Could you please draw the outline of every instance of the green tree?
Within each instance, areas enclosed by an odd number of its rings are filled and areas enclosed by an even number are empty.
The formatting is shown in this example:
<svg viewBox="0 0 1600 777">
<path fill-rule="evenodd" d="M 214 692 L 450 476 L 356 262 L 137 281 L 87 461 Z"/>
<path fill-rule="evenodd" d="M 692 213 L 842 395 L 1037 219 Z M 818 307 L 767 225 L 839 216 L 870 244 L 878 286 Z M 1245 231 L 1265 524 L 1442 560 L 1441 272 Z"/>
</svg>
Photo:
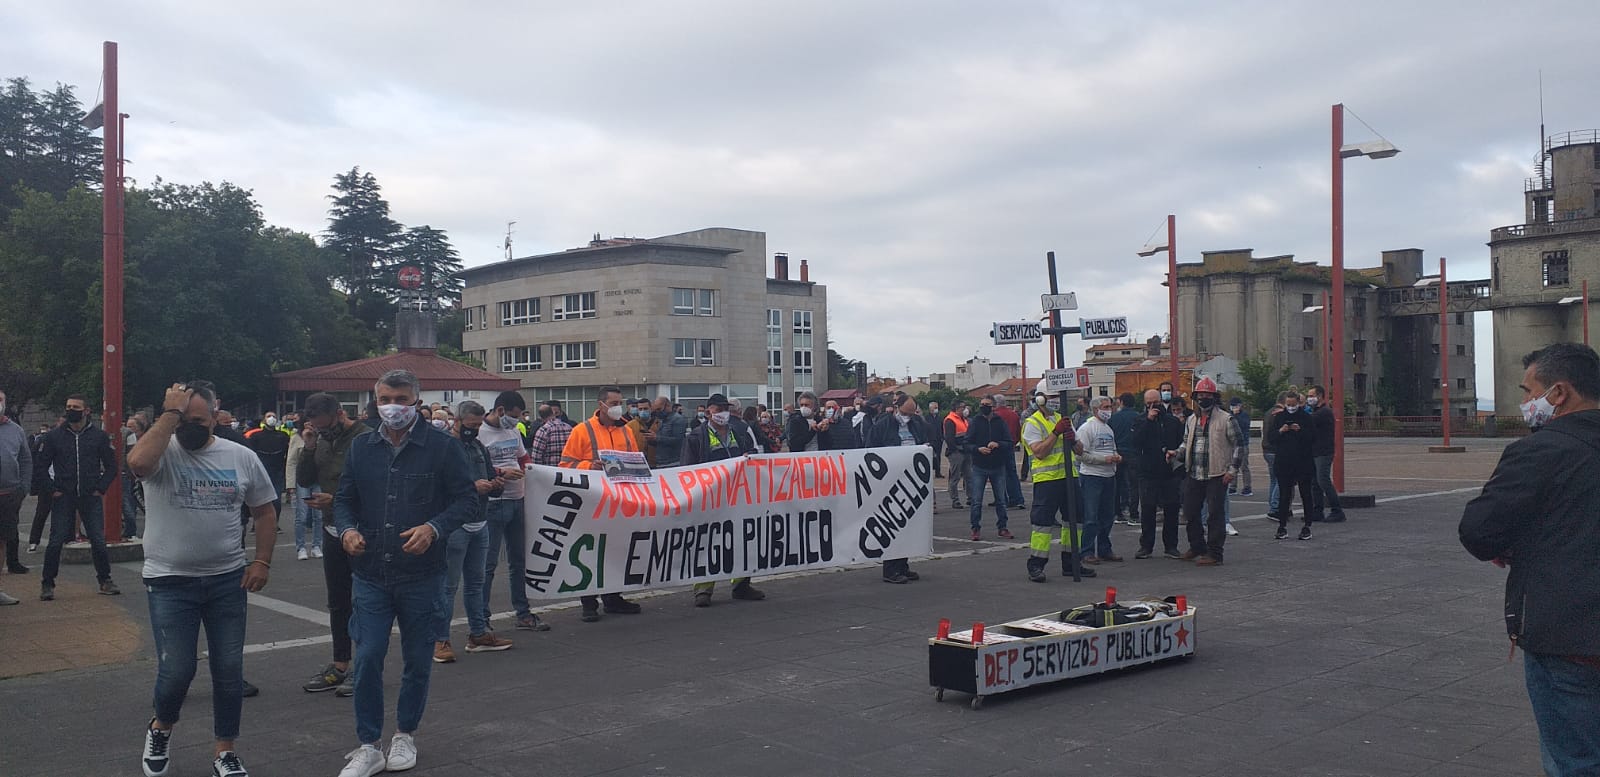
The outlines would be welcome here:
<svg viewBox="0 0 1600 777">
<path fill-rule="evenodd" d="M 394 250 L 384 264 L 381 279 L 374 279 L 374 286 L 398 295 L 397 273 L 401 267 L 415 267 L 422 272 L 421 298 L 430 309 L 441 310 L 458 306 L 464 282 L 454 274 L 463 270 L 458 254 L 449 241 L 446 232 L 427 225 L 407 228 L 397 242 Z"/>
<path fill-rule="evenodd" d="M 17 186 L 63 198 L 75 185 L 96 187 L 100 179 L 101 141 L 79 121 L 83 111 L 72 87 L 58 84 L 53 90 L 35 92 L 27 78 L 10 78 L 0 90 L 0 212 L 20 206 L 22 198 Z"/>
<path fill-rule="evenodd" d="M 829 389 L 847 389 L 856 388 L 856 375 L 855 371 L 858 361 L 844 357 L 830 346 L 827 357 L 828 361 Z"/>
<path fill-rule="evenodd" d="M 1289 380 L 1292 368 L 1286 367 L 1276 370 L 1265 349 L 1260 349 L 1255 356 L 1240 360 L 1239 365 L 1240 385 L 1235 389 L 1235 393 L 1258 417 L 1267 414 L 1276 402 L 1278 395 L 1290 388 Z"/>
<path fill-rule="evenodd" d="M 374 281 L 393 261 L 392 255 L 402 236 L 401 225 L 391 218 L 389 205 L 381 195 L 381 188 L 373 175 L 353 166 L 350 171 L 335 175 L 328 224 L 323 244 L 339 258 L 339 268 L 334 275 L 347 297 L 350 312 L 378 331 L 386 331 L 393 307 L 386 288 Z"/>
</svg>

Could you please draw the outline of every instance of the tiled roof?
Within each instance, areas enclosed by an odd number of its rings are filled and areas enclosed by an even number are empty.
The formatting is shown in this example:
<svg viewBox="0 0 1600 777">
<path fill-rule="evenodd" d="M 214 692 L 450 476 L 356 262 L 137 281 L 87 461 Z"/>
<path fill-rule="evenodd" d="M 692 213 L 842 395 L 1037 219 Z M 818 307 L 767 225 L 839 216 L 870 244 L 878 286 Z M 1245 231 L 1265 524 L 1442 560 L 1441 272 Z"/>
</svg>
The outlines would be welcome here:
<svg viewBox="0 0 1600 777">
<path fill-rule="evenodd" d="M 419 349 L 399 351 L 374 357 L 273 374 L 278 391 L 369 391 L 378 378 L 387 371 L 397 369 L 409 370 L 418 377 L 424 390 L 516 390 L 520 381 L 499 376 L 441 356 L 431 350 Z"/>
</svg>

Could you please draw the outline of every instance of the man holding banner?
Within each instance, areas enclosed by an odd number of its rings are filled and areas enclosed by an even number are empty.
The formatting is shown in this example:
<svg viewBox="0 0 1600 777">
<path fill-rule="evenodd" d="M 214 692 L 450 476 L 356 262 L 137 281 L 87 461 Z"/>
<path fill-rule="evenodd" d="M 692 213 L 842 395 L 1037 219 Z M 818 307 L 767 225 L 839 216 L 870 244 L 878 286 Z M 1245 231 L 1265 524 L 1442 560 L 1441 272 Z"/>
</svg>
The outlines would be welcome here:
<svg viewBox="0 0 1600 777">
<path fill-rule="evenodd" d="M 740 419 L 732 416 L 728 399 L 721 393 L 711 395 L 707 402 L 708 422 L 694 430 L 688 436 L 683 463 L 687 466 L 736 458 L 761 451 L 754 432 Z M 765 598 L 765 594 L 752 586 L 748 577 L 733 579 L 732 599 L 758 601 Z M 704 582 L 693 585 L 695 607 L 708 607 L 714 590 L 715 582 Z"/>
<path fill-rule="evenodd" d="M 927 445 L 931 436 L 912 396 L 905 396 L 893 412 L 880 413 L 873 425 L 867 439 L 867 447 L 890 447 Z M 920 575 L 910 569 L 908 557 L 884 560 L 882 566 L 883 580 L 888 583 L 901 584 L 920 579 Z"/>
<path fill-rule="evenodd" d="M 598 389 L 597 407 L 593 416 L 574 427 L 561 454 L 559 467 L 604 472 L 601 453 L 615 451 L 641 453 L 634 436 L 628 428 L 621 388 L 614 386 L 603 386 Z M 628 601 L 619 594 L 612 593 L 599 597 L 591 595 L 581 597 L 581 621 L 594 623 L 600 619 L 600 610 L 603 599 L 605 612 L 612 614 L 639 614 L 643 609 L 636 603 Z"/>
</svg>

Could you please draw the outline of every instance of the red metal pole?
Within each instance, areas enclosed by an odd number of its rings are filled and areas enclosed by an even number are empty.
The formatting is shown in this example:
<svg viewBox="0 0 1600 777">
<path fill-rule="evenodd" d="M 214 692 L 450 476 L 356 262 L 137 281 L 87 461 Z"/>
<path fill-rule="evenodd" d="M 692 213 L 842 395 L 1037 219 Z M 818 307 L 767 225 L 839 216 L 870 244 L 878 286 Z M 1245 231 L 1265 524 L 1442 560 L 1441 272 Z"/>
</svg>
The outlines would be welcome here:
<svg viewBox="0 0 1600 777">
<path fill-rule="evenodd" d="M 104 119 L 103 128 L 103 368 L 104 402 L 102 414 L 103 427 L 111 439 L 119 463 L 124 461 L 123 426 L 123 190 L 121 173 L 122 123 L 118 99 L 118 78 L 117 43 L 106 40 L 103 44 Z M 108 542 L 123 542 L 122 532 L 121 478 L 115 478 L 104 496 L 105 535 Z"/>
<path fill-rule="evenodd" d="M 1174 392 L 1178 391 L 1179 373 L 1178 328 L 1178 315 L 1177 311 L 1178 301 L 1175 222 L 1175 215 L 1169 214 L 1167 218 L 1167 243 L 1169 258 L 1169 272 L 1168 276 L 1169 294 L 1169 353 L 1170 373 L 1169 380 L 1173 383 Z"/>
<path fill-rule="evenodd" d="M 1334 455 L 1331 472 L 1334 487 L 1342 493 L 1344 489 L 1344 470 L 1343 343 L 1344 339 L 1343 324 L 1345 309 L 1343 210 L 1343 175 L 1341 151 L 1343 144 L 1343 104 L 1334 104 L 1331 111 L 1332 136 L 1331 141 L 1332 191 L 1331 228 L 1331 308 L 1329 312 L 1332 324 L 1330 337 L 1334 351 L 1330 356 L 1330 371 L 1327 400 L 1334 419 Z"/>
<path fill-rule="evenodd" d="M 1031 392 L 1026 390 L 1027 372 L 1027 343 L 1021 343 L 1021 368 L 1022 380 L 1024 387 L 1025 396 L 1031 397 Z"/>
<path fill-rule="evenodd" d="M 1442 401 L 1441 408 L 1443 439 L 1443 446 L 1450 447 L 1451 423 L 1450 392 L 1448 361 L 1449 355 L 1446 259 L 1442 256 L 1439 261 L 1440 267 L 1438 291 L 1439 301 L 1441 396 Z"/>
<path fill-rule="evenodd" d="M 1589 302 L 1588 283 L 1587 279 L 1582 280 L 1583 312 L 1583 341 L 1586 346 L 1590 344 L 1589 325 Z"/>
<path fill-rule="evenodd" d="M 1322 349 L 1320 377 L 1325 384 L 1331 381 L 1331 362 L 1333 350 L 1331 335 L 1331 311 L 1328 292 L 1323 291 L 1321 302 L 1322 311 L 1320 332 Z"/>
</svg>

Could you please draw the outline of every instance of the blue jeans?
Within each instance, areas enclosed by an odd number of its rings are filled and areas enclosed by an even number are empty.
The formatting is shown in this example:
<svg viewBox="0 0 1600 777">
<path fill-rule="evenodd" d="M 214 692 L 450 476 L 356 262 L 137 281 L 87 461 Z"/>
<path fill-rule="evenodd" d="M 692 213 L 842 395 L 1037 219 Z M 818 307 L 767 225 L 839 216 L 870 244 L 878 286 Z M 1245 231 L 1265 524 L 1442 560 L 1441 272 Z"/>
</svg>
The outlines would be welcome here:
<svg viewBox="0 0 1600 777">
<path fill-rule="evenodd" d="M 1525 677 L 1532 708 L 1540 733 L 1543 767 L 1549 777 L 1562 777 L 1600 774 L 1600 728 L 1594 724 L 1600 717 L 1600 668 L 1576 663 L 1557 656 L 1525 652 Z"/>
<path fill-rule="evenodd" d="M 449 537 L 447 553 L 447 576 L 440 606 L 441 615 L 435 641 L 448 641 L 450 637 L 450 625 L 453 618 L 455 595 L 459 586 L 463 593 L 463 605 L 468 619 L 469 635 L 480 636 L 489 630 L 484 599 L 484 574 L 487 546 L 484 528 L 474 533 L 460 528 Z"/>
<path fill-rule="evenodd" d="M 1279 481 L 1275 469 L 1275 453 L 1267 452 L 1263 454 L 1267 464 L 1269 476 L 1269 510 L 1275 514 L 1278 512 L 1280 495 L 1279 488 Z"/>
<path fill-rule="evenodd" d="M 986 483 L 993 485 L 997 505 L 997 514 L 996 529 L 1003 529 L 1007 528 L 1008 518 L 1006 510 L 1008 502 L 1003 467 L 991 470 L 972 466 L 969 471 L 968 486 L 968 495 L 970 502 L 970 523 L 973 531 L 980 530 L 984 504 L 984 491 Z"/>
<path fill-rule="evenodd" d="M 1006 479 L 1005 503 L 1007 507 L 1018 508 L 1024 505 L 1023 495 L 1014 453 L 1005 455 L 1004 462 L 1004 468 Z"/>
<path fill-rule="evenodd" d="M 64 493 L 54 500 L 51 519 L 49 544 L 46 551 L 45 566 L 41 580 L 43 584 L 53 585 L 59 569 L 62 550 L 65 544 L 72 539 L 76 522 L 80 517 L 86 535 L 91 545 L 91 556 L 98 581 L 106 582 L 111 580 L 109 556 L 106 548 L 103 497 L 90 494 L 78 495 Z"/>
<path fill-rule="evenodd" d="M 1315 510 L 1317 515 L 1321 516 L 1325 510 L 1330 513 L 1343 513 L 1339 494 L 1332 483 L 1331 470 L 1332 456 L 1316 456 L 1314 460 L 1316 471 L 1317 488 L 1315 492 L 1316 499 Z"/>
<path fill-rule="evenodd" d="M 518 617 L 528 615 L 530 611 L 526 588 L 525 569 L 528 547 L 525 540 L 525 526 L 523 516 L 523 499 L 509 500 L 489 500 L 487 507 L 487 538 L 483 580 L 482 617 L 485 623 L 489 620 L 494 574 L 502 544 L 506 550 L 511 603 Z"/>
<path fill-rule="evenodd" d="M 397 707 L 397 731 L 410 734 L 417 730 L 426 704 L 431 673 L 435 631 L 437 626 L 444 579 L 436 575 L 395 583 L 380 583 L 353 575 L 353 612 L 350 629 L 355 648 L 354 706 L 358 740 L 364 744 L 377 744 L 382 737 L 385 719 L 383 681 L 384 663 L 394 622 L 399 622 L 403 668 Z"/>
<path fill-rule="evenodd" d="M 244 569 L 206 577 L 170 576 L 144 579 L 158 664 L 153 699 L 156 720 L 166 724 L 176 724 L 188 690 L 197 670 L 197 640 L 201 625 L 205 627 L 212 685 L 214 735 L 217 740 L 235 740 L 240 732 L 243 682 L 242 671 L 246 624 L 247 594 L 241 586 Z"/>
<path fill-rule="evenodd" d="M 1110 533 L 1114 522 L 1115 476 L 1105 477 L 1082 474 L 1078 480 L 1084 504 L 1083 523 L 1083 546 L 1080 550 L 1080 555 L 1105 557 L 1113 555 Z"/>
<path fill-rule="evenodd" d="M 310 495 L 321 493 L 320 487 L 302 487 L 296 487 L 294 530 L 294 539 L 297 550 L 303 550 L 308 547 L 321 548 L 323 537 L 325 533 L 322 529 L 320 512 L 309 507 L 305 501 Z"/>
</svg>

